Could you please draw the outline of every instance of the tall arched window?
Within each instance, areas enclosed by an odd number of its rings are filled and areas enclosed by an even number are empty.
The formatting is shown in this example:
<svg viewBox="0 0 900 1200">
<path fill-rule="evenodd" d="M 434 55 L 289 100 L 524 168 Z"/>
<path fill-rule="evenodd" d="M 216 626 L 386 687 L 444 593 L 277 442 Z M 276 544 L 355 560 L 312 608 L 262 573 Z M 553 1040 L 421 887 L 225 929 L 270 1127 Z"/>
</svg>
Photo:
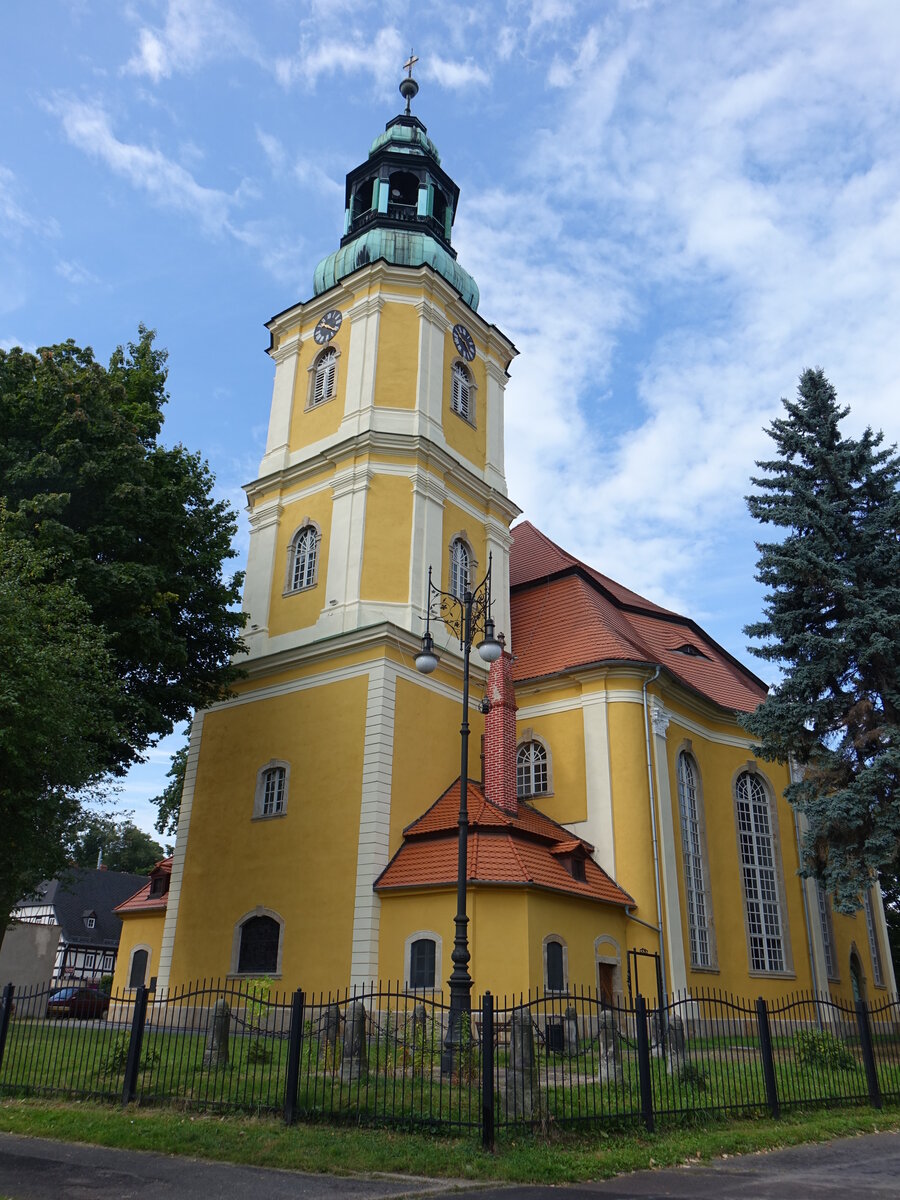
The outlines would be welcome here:
<svg viewBox="0 0 900 1200">
<path fill-rule="evenodd" d="M 243 974 L 256 974 L 269 975 L 276 974 L 278 970 L 278 954 L 281 928 L 279 922 L 270 916 L 262 915 L 254 915 L 245 920 L 240 927 L 237 972 Z"/>
<path fill-rule="evenodd" d="M 473 421 L 473 393 L 471 376 L 467 368 L 458 362 L 454 362 L 451 373 L 451 409 L 468 421 Z"/>
<path fill-rule="evenodd" d="M 531 740 L 519 746 L 516 757 L 516 785 L 518 798 L 525 798 L 549 793 L 548 755 L 546 747 L 537 740 Z"/>
<path fill-rule="evenodd" d="M 872 889 L 870 888 L 865 891 L 863 896 L 868 938 L 873 970 L 873 981 L 876 987 L 884 987 L 884 976 L 880 946 L 876 931 L 872 899 Z"/>
<path fill-rule="evenodd" d="M 699 780 L 695 762 L 689 754 L 682 752 L 678 758 L 678 793 L 680 813 L 683 863 L 691 963 L 694 967 L 712 967 L 712 960 L 710 942 L 708 904 L 699 799 Z"/>
<path fill-rule="evenodd" d="M 337 357 L 337 352 L 333 347 L 322 352 L 316 362 L 315 373 L 310 400 L 310 407 L 316 406 L 332 398 L 335 394 Z"/>
<path fill-rule="evenodd" d="M 317 575 L 319 540 L 319 532 L 314 525 L 309 524 L 302 527 L 295 535 L 291 544 L 291 559 L 289 583 L 289 590 L 299 590 L 313 586 L 316 581 Z"/>
<path fill-rule="evenodd" d="M 565 992 L 567 985 L 567 959 L 565 943 L 557 935 L 548 935 L 544 940 L 544 955 L 545 991 Z"/>
<path fill-rule="evenodd" d="M 129 976 L 128 988 L 142 987 L 146 982 L 147 970 L 149 962 L 149 950 L 145 948 L 135 948 L 132 953 Z"/>
<path fill-rule="evenodd" d="M 457 538 L 451 543 L 450 566 L 450 592 L 462 600 L 470 585 L 471 561 L 471 554 L 468 546 L 462 538 Z"/>
<path fill-rule="evenodd" d="M 736 781 L 735 797 L 741 870 L 746 910 L 751 969 L 762 971 L 782 971 L 786 969 L 784 940 L 778 877 L 778 867 L 769 800 L 760 778 L 749 771 L 743 771 Z"/>
</svg>

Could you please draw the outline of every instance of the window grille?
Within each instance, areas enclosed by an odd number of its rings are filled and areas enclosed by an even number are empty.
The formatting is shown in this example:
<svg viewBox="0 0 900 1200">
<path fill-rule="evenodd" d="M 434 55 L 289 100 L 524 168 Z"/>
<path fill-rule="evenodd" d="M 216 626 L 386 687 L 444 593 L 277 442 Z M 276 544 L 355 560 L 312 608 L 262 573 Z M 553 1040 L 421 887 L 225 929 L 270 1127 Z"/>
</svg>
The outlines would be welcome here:
<svg viewBox="0 0 900 1200">
<path fill-rule="evenodd" d="M 738 777 L 736 803 L 741 866 L 746 906 L 751 969 L 765 971 L 781 971 L 785 969 L 783 939 L 774 844 L 768 799 L 762 783 L 747 771 Z"/>
<path fill-rule="evenodd" d="M 710 944 L 705 875 L 699 814 L 697 779 L 694 763 L 688 754 L 680 753 L 678 767 L 678 789 L 681 825 L 683 863 L 691 958 L 692 966 L 707 967 L 712 966 Z"/>
<path fill-rule="evenodd" d="M 539 742 L 531 741 L 519 747 L 516 757 L 516 776 L 517 798 L 524 798 L 548 793 L 549 788 L 548 757 L 546 748 Z"/>
<path fill-rule="evenodd" d="M 430 938 L 422 938 L 413 942 L 410 947 L 410 972 L 409 985 L 413 988 L 433 989 L 435 985 L 435 973 L 436 951 L 435 941 Z"/>
<path fill-rule="evenodd" d="M 451 549 L 450 574 L 450 593 L 462 600 L 470 585 L 470 555 L 468 547 L 462 539 L 458 538 L 453 543 Z"/>
<path fill-rule="evenodd" d="M 867 889 L 863 895 L 868 939 L 873 968 L 873 979 L 876 986 L 884 986 L 884 979 L 880 947 L 875 929 L 874 914 L 871 897 L 871 889 Z"/>
<path fill-rule="evenodd" d="M 835 957 L 830 908 L 826 892 L 821 886 L 817 884 L 818 902 L 823 942 L 826 972 L 829 979 L 836 979 L 838 976 Z"/>
<path fill-rule="evenodd" d="M 262 812 L 265 817 L 284 812 L 284 797 L 286 772 L 284 767 L 275 767 L 265 771 L 263 779 L 264 786 Z"/>
<path fill-rule="evenodd" d="M 307 526 L 300 530 L 294 541 L 291 583 L 292 590 L 298 590 L 312 586 L 316 580 L 319 536 L 317 530 L 312 526 Z"/>
<path fill-rule="evenodd" d="M 245 921 L 241 927 L 238 972 L 256 974 L 276 974 L 278 965 L 278 950 L 280 935 L 280 927 L 277 921 L 267 916 L 254 916 Z"/>
<path fill-rule="evenodd" d="M 333 347 L 321 354 L 317 362 L 311 402 L 311 406 L 316 406 L 332 398 L 335 393 L 337 355 Z"/>
<path fill-rule="evenodd" d="M 467 369 L 460 363 L 454 363 L 452 370 L 451 389 L 451 406 L 452 410 L 467 420 L 472 421 L 471 404 L 472 395 L 471 378 Z"/>
</svg>

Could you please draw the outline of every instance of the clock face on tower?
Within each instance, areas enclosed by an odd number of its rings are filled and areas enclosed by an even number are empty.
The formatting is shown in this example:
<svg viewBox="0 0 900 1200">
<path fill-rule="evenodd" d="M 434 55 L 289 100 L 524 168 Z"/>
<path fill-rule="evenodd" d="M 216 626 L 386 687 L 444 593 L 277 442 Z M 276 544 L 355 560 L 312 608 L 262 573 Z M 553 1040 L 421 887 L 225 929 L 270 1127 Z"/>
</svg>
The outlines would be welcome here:
<svg viewBox="0 0 900 1200">
<path fill-rule="evenodd" d="M 342 313 L 336 308 L 325 313 L 316 325 L 314 333 L 314 341 L 321 346 L 331 340 L 340 329 L 342 321 Z"/>
<path fill-rule="evenodd" d="M 454 343 L 458 352 L 466 361 L 470 362 L 474 359 L 476 352 L 474 342 L 471 335 L 465 326 L 461 324 L 456 324 L 452 331 Z"/>
</svg>

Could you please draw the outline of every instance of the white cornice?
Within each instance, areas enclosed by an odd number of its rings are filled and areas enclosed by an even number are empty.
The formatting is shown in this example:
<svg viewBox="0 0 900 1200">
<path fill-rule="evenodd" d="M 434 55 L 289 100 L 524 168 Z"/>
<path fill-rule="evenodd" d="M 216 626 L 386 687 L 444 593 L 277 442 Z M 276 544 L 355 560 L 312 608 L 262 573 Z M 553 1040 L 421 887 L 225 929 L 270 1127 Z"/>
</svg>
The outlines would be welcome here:
<svg viewBox="0 0 900 1200">
<path fill-rule="evenodd" d="M 353 302 L 354 292 L 340 283 L 326 292 L 297 303 L 271 319 L 266 325 L 274 340 L 300 320 L 313 320 L 318 314 L 323 313 L 334 307 L 344 310 Z"/>
</svg>

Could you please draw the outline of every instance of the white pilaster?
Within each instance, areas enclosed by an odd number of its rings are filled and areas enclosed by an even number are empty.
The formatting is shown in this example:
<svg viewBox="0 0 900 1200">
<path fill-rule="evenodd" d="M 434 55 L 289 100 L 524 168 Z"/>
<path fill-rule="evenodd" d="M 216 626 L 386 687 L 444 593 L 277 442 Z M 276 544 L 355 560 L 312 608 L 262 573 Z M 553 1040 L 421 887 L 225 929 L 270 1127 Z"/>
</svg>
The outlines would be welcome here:
<svg viewBox="0 0 900 1200">
<path fill-rule="evenodd" d="M 587 817 L 584 822 L 570 823 L 571 830 L 594 846 L 594 858 L 611 877 L 615 879 L 615 853 L 607 698 L 605 693 L 584 695 L 582 708 L 585 760 Z"/>
<path fill-rule="evenodd" d="M 424 299 L 415 304 L 420 318 L 416 409 L 417 413 L 417 432 L 443 446 L 444 442 L 442 420 L 444 381 L 444 354 L 445 334 L 450 326 L 444 315 L 432 301 Z"/>
<path fill-rule="evenodd" d="M 494 517 L 488 516 L 485 521 L 486 550 L 491 557 L 492 569 L 492 614 L 494 618 L 496 631 L 505 635 L 507 650 L 513 653 L 509 596 L 509 557 L 513 539 L 506 524 Z"/>
<path fill-rule="evenodd" d="M 283 468 L 288 464 L 290 431 L 296 375 L 299 361 L 300 338 L 298 334 L 287 338 L 275 349 L 269 352 L 276 364 L 273 394 L 266 448 L 259 470 L 260 477 Z"/>
<path fill-rule="evenodd" d="M 201 710 L 195 714 L 192 722 L 176 839 L 157 976 L 157 986 L 161 989 L 168 988 L 180 903 L 180 899 L 195 790 L 204 714 Z"/>
<path fill-rule="evenodd" d="M 341 437 L 357 435 L 371 423 L 371 414 L 374 407 L 375 382 L 380 314 L 385 302 L 382 296 L 372 296 L 354 304 L 345 315 L 350 322 L 350 337 L 346 363 L 345 407 L 340 432 Z"/>
<path fill-rule="evenodd" d="M 443 507 L 447 494 L 445 485 L 423 467 L 417 467 L 412 476 L 413 506 L 410 563 L 410 589 L 409 596 L 412 612 L 424 615 L 429 565 L 435 568 L 436 582 L 440 587 L 440 572 L 442 563 Z M 411 630 L 417 636 L 422 633 L 424 626 L 418 627 L 414 624 Z"/>
<path fill-rule="evenodd" d="M 505 391 L 507 376 L 501 365 L 491 359 L 486 359 L 487 394 L 486 399 L 486 448 L 485 481 L 504 495 L 507 495 L 504 461 L 504 421 Z"/>
<path fill-rule="evenodd" d="M 655 788 L 657 795 L 658 844 L 660 866 L 663 916 L 670 969 L 669 993 L 686 992 L 687 984 L 684 945 L 678 885 L 678 868 L 672 799 L 669 778 L 666 736 L 670 718 L 659 701 L 651 701 L 651 719 L 654 747 Z"/>
<path fill-rule="evenodd" d="M 883 975 L 885 984 L 890 995 L 897 996 L 897 985 L 895 971 L 890 949 L 890 944 L 884 909 L 883 895 L 877 879 L 871 886 L 872 906 L 875 928 L 881 950 Z"/>
<path fill-rule="evenodd" d="M 337 473 L 332 481 L 333 503 L 325 597 L 322 620 L 334 625 L 334 632 L 350 630 L 358 625 L 365 530 L 367 492 L 372 475 L 371 467 L 363 465 L 353 465 Z"/>
<path fill-rule="evenodd" d="M 250 537 L 243 598 L 243 609 L 248 615 L 248 622 L 244 632 L 244 640 L 250 654 L 254 653 L 255 643 L 264 641 L 268 632 L 268 621 L 272 589 L 279 523 L 283 504 L 277 499 L 259 503 L 252 511 L 250 517 Z"/>
<path fill-rule="evenodd" d="M 373 884 L 388 862 L 396 678 L 393 669 L 387 662 L 383 661 L 371 668 L 368 687 L 358 853 L 351 964 L 351 986 L 362 986 L 378 978 L 380 899 L 373 890 Z"/>
</svg>

